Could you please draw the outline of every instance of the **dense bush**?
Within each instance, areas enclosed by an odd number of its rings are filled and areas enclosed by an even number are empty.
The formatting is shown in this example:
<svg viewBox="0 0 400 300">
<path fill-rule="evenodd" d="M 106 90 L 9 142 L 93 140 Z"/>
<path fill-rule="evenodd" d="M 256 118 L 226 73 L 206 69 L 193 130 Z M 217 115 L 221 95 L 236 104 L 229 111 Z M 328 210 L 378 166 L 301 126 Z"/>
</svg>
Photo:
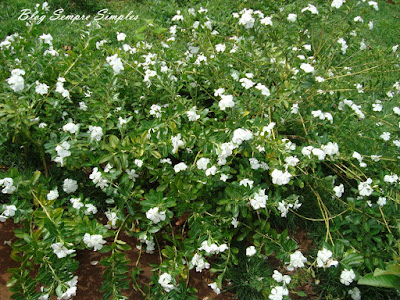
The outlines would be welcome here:
<svg viewBox="0 0 400 300">
<path fill-rule="evenodd" d="M 11 289 L 15 299 L 47 299 L 47 294 L 55 294 L 61 299 L 68 299 L 76 293 L 77 251 L 86 248 L 109 253 L 101 262 L 107 269 L 103 283 L 104 299 L 125 299 L 122 292 L 133 284 L 125 252 L 131 248 L 118 238 L 122 231 L 136 238 L 145 252 L 161 252 L 163 260 L 153 273 L 151 299 L 188 299 L 195 291 L 187 285 L 189 269 L 210 269 L 216 280 L 210 287 L 218 294 L 223 287 L 227 278 L 239 294 L 272 299 L 288 298 L 305 280 L 317 282 L 322 295 L 358 299 L 359 290 L 365 290 L 369 295 L 382 294 L 382 290 L 356 285 L 358 278 L 398 259 L 399 149 L 400 84 L 396 79 L 399 61 L 397 46 L 389 49 L 368 39 L 374 21 L 364 18 L 379 8 L 376 2 L 334 0 L 313 5 L 300 1 L 262 11 L 245 8 L 227 17 L 216 19 L 201 6 L 179 11 L 166 22 L 149 21 L 129 34 L 117 32 L 112 36 L 104 36 L 103 22 L 92 22 L 73 49 L 54 48 L 52 36 L 40 30 L 36 24 L 29 24 L 26 30 L 7 37 L 0 45 L 1 108 L 0 119 L 2 156 L 12 147 L 24 149 L 26 167 L 12 168 L 1 174 L 1 221 L 12 218 L 23 226 L 14 233 L 19 239 L 13 245 L 13 258 L 21 263 L 20 269 L 12 269 Z M 295 228 L 300 225 L 312 231 L 315 247 L 301 252 L 294 237 Z M 248 287 L 234 287 L 244 268 L 249 272 Z M 261 271 L 271 258 L 280 262 L 279 268 Z M 39 273 L 33 278 L 29 273 L 36 265 Z M 107 224 L 101 222 L 98 216 L 106 214 Z"/>
</svg>

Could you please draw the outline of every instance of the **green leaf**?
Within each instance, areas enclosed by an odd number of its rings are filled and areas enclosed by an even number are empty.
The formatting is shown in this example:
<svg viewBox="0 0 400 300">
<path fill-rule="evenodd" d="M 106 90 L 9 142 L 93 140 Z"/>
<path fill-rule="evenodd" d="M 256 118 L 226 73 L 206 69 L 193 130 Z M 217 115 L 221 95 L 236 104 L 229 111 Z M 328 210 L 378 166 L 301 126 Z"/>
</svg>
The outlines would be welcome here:
<svg viewBox="0 0 400 300">
<path fill-rule="evenodd" d="M 302 291 L 298 291 L 297 294 L 297 295 L 301 297 L 305 297 L 308 295 L 306 293 Z"/>
<path fill-rule="evenodd" d="M 358 284 L 363 285 L 375 286 L 378 287 L 395 288 L 400 290 L 400 276 L 394 275 L 387 275 L 375 276 L 371 273 L 372 274 L 368 274 L 361 278 L 358 282 Z"/>
</svg>

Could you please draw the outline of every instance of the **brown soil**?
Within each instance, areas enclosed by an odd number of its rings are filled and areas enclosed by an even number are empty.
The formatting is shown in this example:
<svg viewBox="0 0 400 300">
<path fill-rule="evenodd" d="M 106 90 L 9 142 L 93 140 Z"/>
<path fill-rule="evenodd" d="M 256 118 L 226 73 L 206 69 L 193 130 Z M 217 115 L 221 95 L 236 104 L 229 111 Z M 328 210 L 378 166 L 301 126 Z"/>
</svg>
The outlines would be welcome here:
<svg viewBox="0 0 400 300">
<path fill-rule="evenodd" d="M 76 297 L 73 299 L 84 300 L 103 300 L 103 293 L 99 292 L 102 282 L 102 275 L 105 268 L 98 263 L 103 258 L 107 256 L 107 253 L 103 254 L 93 251 L 87 250 L 77 251 L 76 258 L 79 262 L 79 267 L 76 273 L 78 276 L 78 288 Z M 0 300 L 10 300 L 11 294 L 6 285 L 7 282 L 10 278 L 10 274 L 6 272 L 8 268 L 14 268 L 20 265 L 10 258 L 11 248 L 7 243 L 9 241 L 14 242 L 16 239 L 12 231 L 19 226 L 10 219 L 3 223 L 0 221 Z M 189 285 L 195 287 L 198 291 L 197 298 L 204 300 L 210 299 L 223 300 L 229 300 L 233 299 L 233 294 L 229 293 L 223 293 L 217 296 L 207 284 L 213 282 L 212 275 L 208 270 L 198 273 L 191 269 L 189 279 L 190 277 Z M 149 283 L 152 273 L 150 264 L 159 264 L 158 252 L 154 254 L 150 254 L 142 253 L 138 265 L 139 268 L 143 269 L 138 278 L 139 283 L 143 286 Z M 139 251 L 136 247 L 135 240 L 122 233 L 119 237 L 133 248 L 126 252 L 130 262 L 129 267 L 133 268 L 139 256 Z M 140 300 L 144 298 L 140 292 L 132 287 L 124 293 L 131 300 Z"/>
</svg>

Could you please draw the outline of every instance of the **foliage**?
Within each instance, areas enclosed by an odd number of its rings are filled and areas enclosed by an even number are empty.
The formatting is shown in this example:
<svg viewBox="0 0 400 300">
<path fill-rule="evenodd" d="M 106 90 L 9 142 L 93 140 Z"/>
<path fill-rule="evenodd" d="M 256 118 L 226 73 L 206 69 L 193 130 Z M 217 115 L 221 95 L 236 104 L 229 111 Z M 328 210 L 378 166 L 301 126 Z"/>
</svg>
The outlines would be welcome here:
<svg viewBox="0 0 400 300">
<path fill-rule="evenodd" d="M 399 51 L 395 45 L 383 45 L 369 37 L 374 28 L 371 17 L 376 11 L 374 2 L 347 1 L 336 9 L 334 2 L 318 1 L 314 6 L 303 1 L 271 2 L 265 10 L 257 0 L 243 5 L 236 3 L 218 17 L 197 3 L 175 10 L 177 4 L 172 2 L 162 8 L 158 19 L 139 16 L 129 21 L 121 21 L 122 28 L 132 28 L 124 34 L 117 22 L 104 20 L 92 22 L 81 31 L 78 40 L 68 47 L 44 30 L 51 21 L 46 18 L 41 26 L 33 22 L 1 43 L 0 151 L 2 157 L 10 149 L 24 149 L 23 161 L 1 173 L 1 221 L 12 219 L 23 226 L 16 230 L 12 257 L 22 265 L 12 271 L 10 284 L 14 299 L 47 299 L 49 294 L 67 300 L 76 293 L 76 251 L 86 249 L 105 253 L 102 291 L 105 299 L 125 299 L 124 290 L 133 287 L 152 299 L 191 299 L 196 291 L 189 284 L 189 271 L 209 269 L 215 282 L 209 285 L 218 294 L 229 278 L 239 298 L 248 295 L 278 299 L 286 298 L 307 280 L 321 282 L 322 287 L 314 286 L 327 296 L 344 298 L 358 278 L 395 259 L 399 235 L 398 210 L 399 200 L 399 106 L 400 84 L 396 75 L 399 70 Z M 154 267 L 149 290 L 138 285 L 139 268 L 130 269 L 127 252 L 132 250 L 120 237 L 121 232 L 134 237 L 142 251 L 160 255 L 160 263 Z M 301 248 L 293 230 L 300 223 L 313 230 L 313 248 Z M 277 269 L 263 267 L 269 259 L 278 261 Z M 40 4 L 37 8 L 41 14 L 49 14 Z M 108 221 L 105 225 L 99 216 L 104 214 Z M 370 296 L 381 291 L 369 289 Z M 246 276 L 248 284 L 238 284 Z"/>
</svg>

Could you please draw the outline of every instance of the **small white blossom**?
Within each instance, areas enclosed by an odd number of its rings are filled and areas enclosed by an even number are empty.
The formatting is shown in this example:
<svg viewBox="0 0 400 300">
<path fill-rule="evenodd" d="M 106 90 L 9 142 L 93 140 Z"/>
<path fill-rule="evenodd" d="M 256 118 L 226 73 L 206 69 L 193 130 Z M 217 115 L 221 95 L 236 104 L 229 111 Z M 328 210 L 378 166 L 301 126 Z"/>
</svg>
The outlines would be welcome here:
<svg viewBox="0 0 400 300">
<path fill-rule="evenodd" d="M 302 63 L 300 67 L 300 70 L 301 68 L 304 72 L 309 73 L 313 73 L 315 69 L 314 68 L 311 64 L 306 63 Z"/>
<path fill-rule="evenodd" d="M 64 192 L 69 193 L 73 193 L 77 190 L 78 186 L 77 181 L 72 179 L 65 179 L 63 184 L 63 188 Z"/>
<path fill-rule="evenodd" d="M 14 182 L 12 178 L 8 177 L 6 178 L 0 179 L 0 186 L 4 187 L 3 188 L 2 191 L 3 194 L 12 194 L 16 189 L 15 185 L 14 187 Z"/>
<path fill-rule="evenodd" d="M 346 0 L 333 0 L 331 4 L 331 8 L 332 7 L 338 8 L 337 9 L 341 7 L 345 1 Z"/>
<path fill-rule="evenodd" d="M 217 295 L 221 293 L 221 291 L 218 287 L 217 283 L 213 282 L 213 283 L 207 285 L 217 294 Z"/>
<path fill-rule="evenodd" d="M 388 141 L 389 140 L 391 136 L 390 132 L 383 132 L 380 136 L 380 138 L 384 140 L 384 141 Z"/>
<path fill-rule="evenodd" d="M 126 34 L 124 33 L 117 32 L 117 40 L 120 41 L 124 41 L 126 37 Z"/>
<path fill-rule="evenodd" d="M 89 126 L 89 129 L 88 133 L 90 133 L 90 137 L 91 141 L 100 141 L 103 135 L 103 132 L 101 127 L 97 126 Z"/>
<path fill-rule="evenodd" d="M 296 268 L 299 268 L 304 267 L 304 263 L 307 262 L 307 258 L 304 257 L 302 253 L 298 250 L 291 254 L 290 257 L 290 263 L 288 267 L 286 268 L 290 271 L 293 271 L 295 267 Z"/>
<path fill-rule="evenodd" d="M 290 13 L 287 18 L 288 21 L 291 22 L 295 22 L 297 19 L 297 15 L 293 13 Z"/>
<path fill-rule="evenodd" d="M 187 114 L 189 121 L 197 121 L 200 117 L 201 116 L 196 113 L 196 107 L 195 105 L 192 109 L 192 110 L 187 111 Z"/>
<path fill-rule="evenodd" d="M 174 166 L 174 171 L 177 173 L 181 171 L 183 171 L 187 169 L 187 165 L 183 162 L 179 163 Z"/>
<path fill-rule="evenodd" d="M 343 270 L 340 276 L 340 282 L 345 285 L 347 286 L 351 284 L 355 278 L 356 277 L 354 272 L 351 268 L 351 270 L 346 269 L 344 270 Z"/>
<path fill-rule="evenodd" d="M 89 233 L 85 233 L 84 238 L 83 236 L 83 241 L 89 248 L 94 247 L 93 251 L 101 250 L 106 242 L 107 241 L 103 240 L 102 235 L 90 235 Z"/>
<path fill-rule="evenodd" d="M 63 244 L 58 242 L 51 245 L 51 247 L 53 250 L 54 254 L 56 254 L 58 258 L 62 258 L 65 257 L 70 254 L 75 252 L 75 250 L 68 250 Z"/>
<path fill-rule="evenodd" d="M 221 99 L 218 104 L 220 109 L 221 110 L 225 110 L 227 108 L 231 108 L 235 106 L 235 104 L 233 100 L 233 96 L 231 95 L 221 95 Z"/>
<path fill-rule="evenodd" d="M 261 190 L 253 195 L 250 199 L 250 203 L 253 208 L 254 209 L 256 210 L 260 208 L 265 208 L 266 206 L 266 202 L 268 199 L 268 195 L 265 195 L 265 189 L 261 189 Z"/>
<path fill-rule="evenodd" d="M 158 282 L 164 289 L 167 293 L 168 293 L 176 287 L 172 284 L 172 277 L 171 275 L 167 273 L 163 273 L 159 278 Z"/>
<path fill-rule="evenodd" d="M 257 251 L 256 250 L 254 246 L 250 246 L 246 248 L 246 256 L 249 256 L 250 257 L 256 254 Z"/>
<path fill-rule="evenodd" d="M 359 183 L 358 187 L 359 193 L 362 196 L 370 196 L 372 194 L 373 190 L 373 188 L 369 185 L 372 183 L 372 179 L 370 178 L 368 178 L 367 181 Z"/>
<path fill-rule="evenodd" d="M 288 171 L 282 172 L 281 170 L 275 169 L 274 169 L 271 174 L 273 184 L 281 185 L 285 185 L 289 183 L 292 176 Z"/>
<path fill-rule="evenodd" d="M 146 217 L 150 220 L 155 224 L 159 223 L 160 221 L 164 221 L 166 218 L 166 211 L 163 211 L 159 212 L 159 207 L 155 207 L 150 209 L 146 212 Z"/>
<path fill-rule="evenodd" d="M 49 86 L 43 83 L 41 83 L 38 81 L 36 81 L 36 87 L 35 89 L 36 93 L 41 94 L 39 95 L 44 95 L 48 93 Z"/>
<path fill-rule="evenodd" d="M 55 189 L 50 191 L 47 195 L 47 200 L 49 200 L 49 201 L 57 199 L 59 196 L 59 194 L 57 188 Z"/>
</svg>

